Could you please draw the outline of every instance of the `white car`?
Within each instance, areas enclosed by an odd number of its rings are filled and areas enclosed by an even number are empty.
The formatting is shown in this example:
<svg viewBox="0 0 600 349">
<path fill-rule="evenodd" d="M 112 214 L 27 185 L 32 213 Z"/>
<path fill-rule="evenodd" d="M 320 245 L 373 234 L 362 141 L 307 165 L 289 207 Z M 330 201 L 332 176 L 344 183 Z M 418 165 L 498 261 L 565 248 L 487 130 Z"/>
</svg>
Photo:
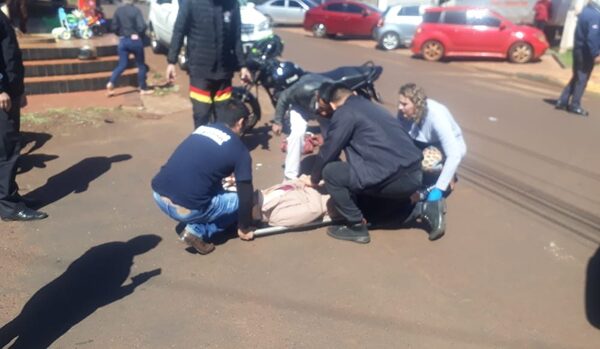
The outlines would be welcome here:
<svg viewBox="0 0 600 349">
<path fill-rule="evenodd" d="M 150 0 L 150 5 L 148 29 L 152 48 L 155 53 L 159 53 L 164 52 L 171 42 L 173 29 L 179 8 L 179 2 L 182 0 Z M 242 25 L 241 32 L 241 39 L 244 50 L 251 46 L 254 42 L 270 36 L 273 34 L 270 22 L 264 15 L 254 8 L 254 3 L 248 3 L 244 0 L 238 0 L 240 4 L 241 21 Z M 179 56 L 179 62 L 180 66 L 185 67 L 186 63 L 185 44 Z"/>
</svg>

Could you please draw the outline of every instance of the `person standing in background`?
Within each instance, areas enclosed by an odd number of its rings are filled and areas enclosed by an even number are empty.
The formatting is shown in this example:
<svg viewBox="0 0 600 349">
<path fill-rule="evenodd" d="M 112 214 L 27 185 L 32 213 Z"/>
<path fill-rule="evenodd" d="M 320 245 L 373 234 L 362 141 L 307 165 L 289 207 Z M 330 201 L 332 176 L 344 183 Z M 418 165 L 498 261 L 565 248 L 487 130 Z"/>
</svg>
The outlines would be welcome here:
<svg viewBox="0 0 600 349">
<path fill-rule="evenodd" d="M 145 63 L 144 48 L 142 38 L 146 30 L 146 25 L 141 12 L 134 4 L 134 0 L 123 0 L 124 4 L 117 9 L 113 17 L 110 29 L 120 37 L 118 48 L 119 61 L 117 66 L 112 73 L 110 80 L 106 86 L 109 96 L 113 95 L 116 82 L 127 67 L 130 53 L 134 55 L 138 71 L 138 84 L 141 94 L 152 94 L 153 90 L 148 89 L 147 82 L 147 67 Z"/>
<path fill-rule="evenodd" d="M 555 109 L 565 110 L 581 116 L 586 116 L 590 113 L 581 107 L 581 100 L 595 64 L 600 63 L 600 0 L 591 0 L 578 16 L 575 34 L 573 53 L 573 72 L 572 77 L 568 84 L 564 89 L 561 95 L 555 105 Z"/>
</svg>

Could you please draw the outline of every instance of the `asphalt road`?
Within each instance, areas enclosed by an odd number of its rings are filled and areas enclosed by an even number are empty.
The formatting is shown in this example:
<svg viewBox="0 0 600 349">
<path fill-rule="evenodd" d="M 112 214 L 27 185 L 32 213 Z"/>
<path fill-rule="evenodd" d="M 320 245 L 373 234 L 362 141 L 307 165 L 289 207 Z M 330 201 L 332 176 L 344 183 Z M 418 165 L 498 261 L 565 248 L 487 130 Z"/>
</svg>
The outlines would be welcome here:
<svg viewBox="0 0 600 349">
<path fill-rule="evenodd" d="M 25 241 L 37 251 L 26 274 L 12 288 L 33 296 L 25 310 L 32 324 L 26 336 L 52 339 L 56 348 L 209 348 L 567 348 L 596 348 L 600 346 L 598 245 L 600 241 L 600 160 L 593 150 L 600 126 L 600 117 L 578 118 L 556 111 L 542 99 L 557 97 L 558 88 L 481 72 L 471 67 L 468 62 L 432 63 L 383 52 L 348 41 L 319 40 L 282 30 L 286 45 L 284 56 L 311 71 L 325 71 L 340 65 L 357 65 L 371 59 L 385 68 L 377 87 L 390 111 L 394 109 L 397 88 L 409 80 L 423 85 L 430 97 L 447 105 L 465 132 L 469 152 L 460 170 L 458 187 L 448 202 L 448 235 L 431 244 L 422 230 L 373 231 L 371 244 L 361 245 L 333 240 L 323 230 L 274 236 L 245 242 L 235 239 L 220 245 L 210 256 L 189 255 L 176 240 L 173 222 L 158 211 L 150 197 L 149 181 L 191 127 L 191 118 L 188 110 L 157 120 L 103 126 L 80 134 L 58 135 L 43 147 L 44 153 L 61 155 L 46 167 L 20 176 L 19 182 L 42 186 L 50 177 L 67 186 L 71 177 L 74 191 L 56 194 L 59 199 L 46 207 L 52 218 L 22 227 Z M 282 179 L 282 157 L 275 139 L 256 135 L 247 139 L 252 149 L 256 187 L 266 187 Z M 163 237 L 157 247 L 149 246 L 130 263 L 134 248 L 120 244 L 104 246 L 84 255 L 84 251 L 107 242 L 125 241 L 145 233 Z M 130 267 L 130 276 L 160 268 L 160 272 L 129 293 L 119 287 Z M 150 65 L 160 70 L 164 68 L 164 57 L 149 56 Z M 587 97 L 585 104 L 592 111 L 600 110 L 600 100 Z M 56 322 L 66 324 L 63 329 L 43 331 Z M 85 172 L 76 171 L 82 159 L 88 159 Z"/>
</svg>

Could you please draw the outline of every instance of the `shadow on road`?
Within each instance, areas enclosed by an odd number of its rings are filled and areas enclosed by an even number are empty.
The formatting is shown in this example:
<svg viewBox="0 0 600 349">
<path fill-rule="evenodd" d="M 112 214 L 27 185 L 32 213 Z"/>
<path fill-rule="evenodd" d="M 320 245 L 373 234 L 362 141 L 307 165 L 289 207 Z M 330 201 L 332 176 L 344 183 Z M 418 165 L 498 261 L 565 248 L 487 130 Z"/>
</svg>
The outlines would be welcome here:
<svg viewBox="0 0 600 349">
<path fill-rule="evenodd" d="M 23 198 L 36 202 L 35 210 L 57 201 L 72 193 L 81 193 L 87 190 L 91 182 L 99 177 L 110 169 L 113 163 L 128 160 L 132 158 L 130 154 L 121 154 L 110 157 L 93 157 L 87 158 L 74 165 L 60 173 L 48 179 L 46 184 L 26 194 Z"/>
<path fill-rule="evenodd" d="M 590 258 L 587 269 L 586 281 L 585 298 L 586 315 L 590 324 L 599 329 L 600 329 L 600 248 L 598 248 L 593 256 Z"/>
<path fill-rule="evenodd" d="M 0 329 L 0 348 L 4 347 L 16 338 L 10 349 L 18 349 L 47 348 L 70 329 L 100 308 L 123 298 L 133 293 L 137 287 L 161 273 L 161 269 L 156 269 L 133 276 L 129 284 L 122 285 L 128 278 L 134 257 L 145 253 L 156 247 L 162 239 L 155 235 L 140 235 L 126 242 L 115 241 L 92 247 L 70 265 L 65 272 L 35 293 L 25 305 L 18 316 Z"/>
<path fill-rule="evenodd" d="M 271 127 L 267 126 L 263 126 L 261 127 L 253 128 L 245 134 L 242 138 L 243 143 L 247 146 L 247 148 L 251 151 L 255 149 L 259 146 L 265 150 L 269 150 L 269 141 L 272 136 L 269 132 Z"/>
<path fill-rule="evenodd" d="M 34 168 L 46 168 L 46 162 L 48 162 L 58 158 L 58 155 L 38 154 L 33 154 L 34 151 L 39 149 L 45 145 L 52 137 L 52 135 L 47 133 L 27 132 L 21 132 L 21 155 L 18 160 L 17 174 L 22 174 L 28 172 Z"/>
</svg>

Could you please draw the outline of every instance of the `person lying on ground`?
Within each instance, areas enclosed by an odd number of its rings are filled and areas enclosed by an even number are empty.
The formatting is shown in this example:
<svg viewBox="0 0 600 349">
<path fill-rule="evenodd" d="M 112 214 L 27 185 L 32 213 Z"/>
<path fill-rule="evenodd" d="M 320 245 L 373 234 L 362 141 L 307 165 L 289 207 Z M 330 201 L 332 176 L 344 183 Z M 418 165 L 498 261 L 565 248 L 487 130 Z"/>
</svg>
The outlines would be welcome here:
<svg viewBox="0 0 600 349">
<path fill-rule="evenodd" d="M 252 160 L 248 150 L 239 137 L 247 120 L 248 115 L 241 102 L 231 99 L 217 116 L 217 123 L 199 127 L 180 144 L 152 181 L 153 196 L 160 209 L 173 219 L 186 224 L 185 230 L 181 235 L 181 239 L 201 254 L 211 253 L 216 247 L 209 241 L 237 222 L 237 233 L 242 240 L 253 240 L 252 216 Z M 237 188 L 236 192 L 225 191 L 221 181 L 234 172 Z"/>
</svg>

